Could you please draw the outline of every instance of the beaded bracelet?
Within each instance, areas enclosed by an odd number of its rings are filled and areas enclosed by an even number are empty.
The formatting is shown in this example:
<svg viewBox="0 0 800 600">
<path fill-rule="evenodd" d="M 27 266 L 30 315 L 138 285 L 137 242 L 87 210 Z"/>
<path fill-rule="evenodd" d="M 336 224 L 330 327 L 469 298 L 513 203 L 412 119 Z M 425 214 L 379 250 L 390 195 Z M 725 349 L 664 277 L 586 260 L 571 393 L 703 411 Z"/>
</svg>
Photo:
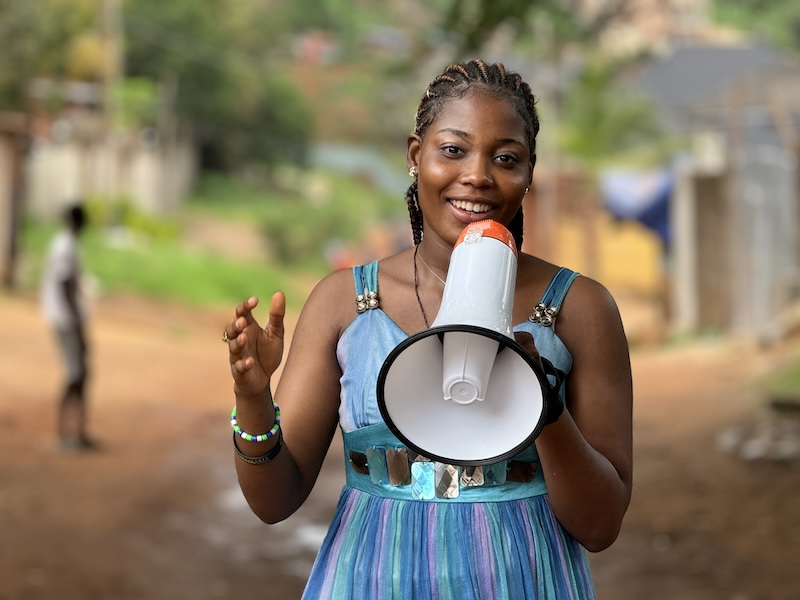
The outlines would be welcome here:
<svg viewBox="0 0 800 600">
<path fill-rule="evenodd" d="M 256 442 L 263 442 L 268 440 L 280 431 L 280 410 L 273 398 L 272 402 L 275 413 L 275 419 L 274 424 L 270 431 L 264 434 L 253 435 L 244 431 L 238 426 L 236 418 L 236 407 L 235 405 L 231 413 L 231 425 L 235 433 L 247 441 Z"/>
<path fill-rule="evenodd" d="M 282 448 L 282 443 L 283 439 L 282 435 L 282 431 L 279 431 L 276 445 L 268 454 L 258 457 L 247 456 L 240 451 L 236 442 L 236 432 L 233 433 L 233 444 L 237 455 L 240 459 L 249 464 L 256 465 L 264 464 L 272 461 L 277 457 Z"/>
</svg>

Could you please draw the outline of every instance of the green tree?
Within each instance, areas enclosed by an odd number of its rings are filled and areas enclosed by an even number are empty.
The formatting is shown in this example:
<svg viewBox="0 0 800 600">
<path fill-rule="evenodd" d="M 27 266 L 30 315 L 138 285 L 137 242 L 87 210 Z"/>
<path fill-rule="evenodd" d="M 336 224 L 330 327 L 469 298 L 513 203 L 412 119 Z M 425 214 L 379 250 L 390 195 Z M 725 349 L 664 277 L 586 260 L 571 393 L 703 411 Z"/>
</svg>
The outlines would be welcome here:
<svg viewBox="0 0 800 600">
<path fill-rule="evenodd" d="M 311 133 L 309 112 L 301 96 L 292 87 L 272 60 L 275 41 L 268 36 L 254 35 L 269 16 L 267 5 L 226 0 L 130 0 L 126 6 L 124 19 L 126 32 L 126 71 L 130 75 L 170 84 L 176 90 L 174 109 L 182 122 L 189 124 L 212 159 L 212 166 L 228 171 L 247 163 L 273 164 L 282 160 L 303 160 Z"/>
<path fill-rule="evenodd" d="M 663 138 L 653 107 L 647 99 L 628 90 L 623 91 L 616 81 L 624 65 L 598 61 L 588 61 L 565 95 L 561 114 L 562 124 L 559 134 L 559 147 L 568 155 L 576 159 L 593 173 L 610 162 L 617 162 L 621 160 L 652 161 L 658 162 L 661 157 L 656 151 Z"/>
<path fill-rule="evenodd" d="M 613 0 L 603 3 L 602 8 L 593 14 L 582 16 L 578 10 L 581 3 L 576 0 L 438 0 L 441 11 L 441 29 L 456 39 L 456 58 L 461 59 L 479 52 L 500 27 L 508 27 L 517 39 L 529 39 L 537 21 L 545 18 L 552 29 L 551 38 L 559 43 L 572 42 L 589 43 L 611 22 L 627 11 L 632 0 Z"/>
<path fill-rule="evenodd" d="M 3 50 L 0 54 L 0 108 L 19 110 L 24 107 L 26 89 L 32 77 L 46 77 L 61 79 L 67 71 L 70 45 L 77 36 L 93 26 L 94 18 L 93 3 L 87 0 L 40 0 L 33 2 L 20 2 L 16 0 L 0 0 L 0 38 L 3 42 Z"/>
<path fill-rule="evenodd" d="M 774 46 L 797 51 L 800 50 L 800 4 L 783 0 L 717 0 L 714 4 L 713 17 L 717 22 L 735 27 Z"/>
</svg>

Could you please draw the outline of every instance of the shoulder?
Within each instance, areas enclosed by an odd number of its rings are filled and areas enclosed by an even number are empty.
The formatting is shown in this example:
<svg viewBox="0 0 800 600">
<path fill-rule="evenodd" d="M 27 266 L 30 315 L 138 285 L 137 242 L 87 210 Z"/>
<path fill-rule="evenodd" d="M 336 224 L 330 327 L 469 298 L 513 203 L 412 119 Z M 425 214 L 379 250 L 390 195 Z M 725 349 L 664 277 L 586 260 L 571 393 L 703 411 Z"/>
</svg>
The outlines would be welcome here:
<svg viewBox="0 0 800 600">
<path fill-rule="evenodd" d="M 567 273 L 577 273 L 566 294 L 562 307 L 561 315 L 568 313 L 575 313 L 574 317 L 584 316 L 589 317 L 610 310 L 615 310 L 616 306 L 613 298 L 609 292 L 601 283 L 574 270 L 567 268 Z M 564 267 L 551 263 L 533 255 L 520 253 L 519 260 L 518 284 L 529 285 L 542 290 L 552 284 L 556 276 Z"/>
<path fill-rule="evenodd" d="M 328 327 L 339 336 L 347 327 L 356 315 L 355 306 L 356 289 L 352 267 L 335 271 L 322 278 L 313 288 L 302 311 L 301 318 L 305 320 L 312 319 L 319 325 Z"/>
<path fill-rule="evenodd" d="M 340 301 L 347 300 L 352 304 L 356 294 L 356 290 L 352 268 L 347 268 L 332 272 L 324 277 L 315 284 L 308 298 L 307 305 L 328 305 L 332 308 L 334 305 L 338 305 Z"/>
<path fill-rule="evenodd" d="M 558 331 L 559 335 L 573 354 L 618 344 L 627 346 L 621 316 L 615 299 L 606 287 L 597 281 L 587 276 L 579 276 L 574 281 L 564 300 L 558 319 Z"/>
<path fill-rule="evenodd" d="M 587 276 L 579 275 L 574 281 L 564 301 L 564 312 L 575 313 L 572 317 L 589 319 L 606 314 L 613 313 L 618 314 L 616 302 L 607 288 L 599 282 Z"/>
</svg>

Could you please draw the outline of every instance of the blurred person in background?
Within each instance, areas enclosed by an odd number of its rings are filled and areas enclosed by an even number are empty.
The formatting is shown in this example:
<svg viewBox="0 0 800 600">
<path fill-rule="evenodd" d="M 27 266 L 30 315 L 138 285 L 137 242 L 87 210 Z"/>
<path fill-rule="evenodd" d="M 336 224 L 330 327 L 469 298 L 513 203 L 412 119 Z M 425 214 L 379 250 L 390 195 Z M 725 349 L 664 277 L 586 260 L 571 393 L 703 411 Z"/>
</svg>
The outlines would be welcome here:
<svg viewBox="0 0 800 600">
<path fill-rule="evenodd" d="M 267 325 L 262 329 L 252 313 L 259 303 L 255 296 L 241 303 L 221 336 L 228 348 L 236 404 L 231 415 L 235 462 L 240 486 L 253 512 L 269 524 L 292 516 L 312 491 L 337 426 L 344 439 L 346 480 L 335 515 L 306 585 L 304 599 L 397 599 L 586 600 L 596 597 L 586 551 L 600 552 L 615 541 L 630 500 L 632 484 L 632 386 L 628 345 L 616 303 L 602 284 L 522 252 L 522 202 L 532 182 L 539 120 L 529 85 L 502 65 L 477 60 L 451 66 L 431 82 L 417 108 L 415 129 L 407 138 L 407 165 L 413 181 L 406 194 L 415 245 L 379 261 L 330 274 L 316 285 L 301 314 L 274 398 L 269 384 L 283 357 L 285 298 L 280 291 L 272 295 Z M 565 378 L 549 385 L 547 409 L 538 438 L 506 462 L 463 469 L 443 494 L 431 477 L 415 479 L 414 473 L 431 473 L 431 461 L 406 449 L 380 416 L 376 389 L 380 369 L 390 352 L 410 336 L 429 329 L 441 303 L 452 252 L 465 226 L 488 218 L 508 228 L 519 253 L 512 316 L 516 338 L 541 366 L 548 360 Z"/>
<path fill-rule="evenodd" d="M 86 324 L 87 314 L 81 287 L 82 269 L 78 239 L 87 224 L 87 215 L 82 202 L 76 202 L 64 210 L 64 225 L 50 242 L 46 258 L 41 288 L 41 305 L 43 314 L 55 334 L 65 373 L 65 383 L 59 398 L 57 421 L 57 432 L 61 449 L 67 451 L 77 451 L 97 448 L 87 434 L 86 386 L 88 374 L 88 350 Z"/>
</svg>

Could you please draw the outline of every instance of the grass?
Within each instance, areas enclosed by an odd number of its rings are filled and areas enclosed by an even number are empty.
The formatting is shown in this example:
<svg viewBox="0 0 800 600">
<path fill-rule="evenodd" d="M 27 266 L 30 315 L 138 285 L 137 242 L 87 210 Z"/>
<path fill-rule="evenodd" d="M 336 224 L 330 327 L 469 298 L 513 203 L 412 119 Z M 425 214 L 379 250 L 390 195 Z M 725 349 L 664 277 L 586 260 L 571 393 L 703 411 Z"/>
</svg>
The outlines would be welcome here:
<svg viewBox="0 0 800 600">
<path fill-rule="evenodd" d="M 216 254 L 186 250 L 178 240 L 153 240 L 141 239 L 121 244 L 103 230 L 90 227 L 81 238 L 80 243 L 85 271 L 98 280 L 103 293 L 128 293 L 156 299 L 174 301 L 190 306 L 203 307 L 234 304 L 253 294 L 254 289 L 285 290 L 289 299 L 298 302 L 308 293 L 288 269 L 259 262 L 247 262 L 240 259 L 235 260 Z M 40 279 L 47 243 L 57 229 L 53 224 L 31 223 L 23 230 L 22 245 L 25 266 L 21 278 L 22 287 L 34 288 Z"/>
<path fill-rule="evenodd" d="M 780 399 L 791 399 L 800 406 L 800 355 L 788 364 L 771 374 L 768 381 L 763 382 L 767 393 L 771 398 Z"/>
<path fill-rule="evenodd" d="M 393 210 L 406 211 L 402 200 L 383 197 L 363 182 L 334 174 L 289 172 L 283 178 L 279 191 L 218 176 L 205 177 L 179 214 L 170 219 L 144 218 L 128 207 L 113 219 L 124 219 L 124 227 L 113 227 L 105 217 L 106 227 L 90 226 L 80 240 L 85 270 L 96 278 L 104 294 L 129 293 L 201 307 L 236 304 L 258 290 L 284 290 L 289 309 L 298 309 L 307 295 L 309 283 L 318 279 L 328 270 L 323 251 L 329 239 L 356 240 L 371 220 L 390 215 Z M 275 247 L 275 258 L 257 257 L 251 260 L 187 248 L 181 241 L 181 225 L 193 214 L 231 222 L 244 221 L 257 224 Z M 20 242 L 21 266 L 17 277 L 21 287 L 34 290 L 40 278 L 47 246 L 58 224 L 28 219 L 22 229 Z M 325 189 L 324 198 L 311 198 L 299 188 L 311 180 L 321 182 L 314 189 Z"/>
</svg>

